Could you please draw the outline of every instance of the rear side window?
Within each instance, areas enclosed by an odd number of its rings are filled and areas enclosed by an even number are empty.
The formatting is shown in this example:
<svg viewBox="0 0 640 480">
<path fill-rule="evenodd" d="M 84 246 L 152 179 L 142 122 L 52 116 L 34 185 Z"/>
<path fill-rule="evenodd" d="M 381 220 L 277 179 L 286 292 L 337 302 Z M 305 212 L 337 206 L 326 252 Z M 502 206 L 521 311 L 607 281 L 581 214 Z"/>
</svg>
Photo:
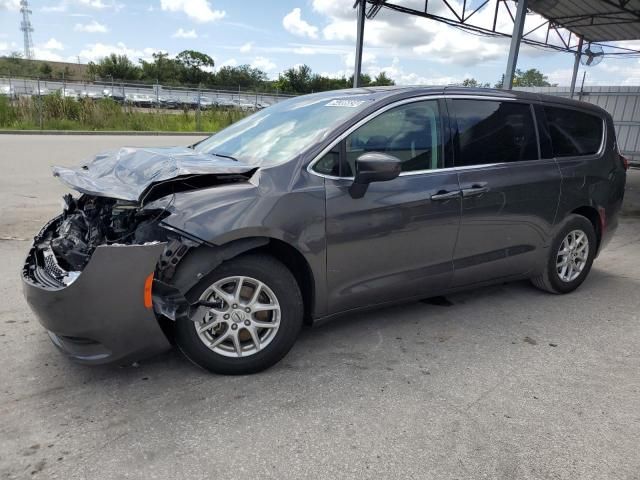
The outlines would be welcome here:
<svg viewBox="0 0 640 480">
<path fill-rule="evenodd" d="M 539 158 L 536 131 L 530 105 L 522 103 L 478 100 L 454 99 L 453 104 L 458 126 L 458 133 L 459 153 L 455 162 L 457 166 L 465 166 L 535 160 Z"/>
<path fill-rule="evenodd" d="M 554 156 L 559 157 L 589 155 L 597 153 L 601 144 L 603 133 L 603 122 L 599 117 L 575 110 L 555 107 L 545 107 L 544 109 L 552 144 Z"/>
</svg>

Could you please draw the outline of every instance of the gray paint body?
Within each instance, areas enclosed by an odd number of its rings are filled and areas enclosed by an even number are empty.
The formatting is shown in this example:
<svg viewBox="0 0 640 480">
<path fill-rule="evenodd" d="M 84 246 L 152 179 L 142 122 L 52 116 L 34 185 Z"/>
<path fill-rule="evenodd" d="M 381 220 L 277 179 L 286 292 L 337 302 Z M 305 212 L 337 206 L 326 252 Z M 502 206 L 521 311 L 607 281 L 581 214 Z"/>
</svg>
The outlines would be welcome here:
<svg viewBox="0 0 640 480">
<path fill-rule="evenodd" d="M 601 244 L 605 244 L 615 229 L 624 191 L 625 173 L 614 147 L 613 125 L 608 114 L 600 108 L 580 102 L 519 92 L 459 89 L 396 88 L 392 89 L 364 89 L 320 94 L 334 97 L 368 93 L 373 101 L 369 107 L 335 129 L 332 135 L 286 163 L 258 169 L 249 181 L 177 193 L 168 202 L 161 198 L 148 207 L 164 203 L 170 214 L 162 221 L 166 226 L 187 233 L 222 249 L 241 239 L 262 238 L 281 240 L 303 256 L 312 275 L 313 302 L 309 310 L 314 322 L 351 310 L 433 296 L 486 283 L 529 277 L 542 270 L 551 240 L 567 215 L 578 208 L 590 207 L 607 219 Z M 318 175 L 309 168 L 313 161 L 362 120 L 385 106 L 413 99 L 439 98 L 443 105 L 447 98 L 459 96 L 510 99 L 538 105 L 551 104 L 575 108 L 597 115 L 606 123 L 604 143 L 600 153 L 590 157 L 554 159 L 549 154 L 542 118 L 536 110 L 543 158 L 534 161 L 455 168 L 455 118 L 448 118 L 450 129 L 445 128 L 445 165 L 443 169 L 403 175 L 390 181 L 371 184 L 363 198 L 354 199 L 347 192 L 352 180 Z M 482 195 L 435 201 L 430 196 L 442 191 L 461 191 L 479 182 L 487 183 L 488 191 Z"/>
</svg>

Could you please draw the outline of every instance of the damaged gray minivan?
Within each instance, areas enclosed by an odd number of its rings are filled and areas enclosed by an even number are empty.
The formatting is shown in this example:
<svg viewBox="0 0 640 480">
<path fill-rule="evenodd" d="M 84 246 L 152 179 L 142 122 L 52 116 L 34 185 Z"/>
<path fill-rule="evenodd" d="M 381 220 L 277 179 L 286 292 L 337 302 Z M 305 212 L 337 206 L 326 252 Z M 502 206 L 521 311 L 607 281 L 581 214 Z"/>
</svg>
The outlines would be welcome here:
<svg viewBox="0 0 640 480">
<path fill-rule="evenodd" d="M 554 293 L 569 293 L 585 280 L 593 261 L 615 230 L 624 192 L 626 161 L 618 151 L 612 119 L 604 110 L 588 104 L 533 94 L 454 88 L 407 88 L 397 87 L 332 91 L 289 99 L 261 111 L 188 148 L 125 148 L 102 154 L 78 168 L 54 167 L 54 175 L 79 194 L 65 196 L 64 211 L 42 228 L 29 251 L 22 273 L 25 297 L 56 346 L 73 359 L 88 364 L 132 361 L 167 349 L 174 343 L 195 363 L 216 373 L 237 374 L 256 372 L 273 365 L 290 350 L 304 322 L 309 324 L 354 310 L 419 299 L 497 282 L 530 278 L 536 286 Z"/>
</svg>

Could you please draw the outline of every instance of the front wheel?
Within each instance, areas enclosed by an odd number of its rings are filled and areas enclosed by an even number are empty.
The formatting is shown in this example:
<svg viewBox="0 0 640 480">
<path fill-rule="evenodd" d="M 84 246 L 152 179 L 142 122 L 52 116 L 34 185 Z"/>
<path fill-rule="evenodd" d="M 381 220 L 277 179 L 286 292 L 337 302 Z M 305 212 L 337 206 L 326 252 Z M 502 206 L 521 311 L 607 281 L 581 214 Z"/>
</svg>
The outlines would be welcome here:
<svg viewBox="0 0 640 480">
<path fill-rule="evenodd" d="M 537 287 L 548 292 L 559 294 L 568 293 L 579 287 L 587 277 L 595 257 L 597 246 L 597 240 L 593 225 L 587 218 L 579 215 L 571 215 L 562 229 L 558 232 L 551 246 L 546 266 L 542 274 L 532 279 L 532 283 Z"/>
<path fill-rule="evenodd" d="M 292 347 L 302 326 L 303 316 L 303 301 L 297 282 L 289 270 L 281 263 L 272 257 L 259 254 L 252 254 L 230 259 L 201 281 L 189 293 L 189 297 L 196 299 L 199 305 L 193 312 L 190 319 L 180 319 L 176 326 L 176 341 L 180 349 L 191 361 L 212 372 L 224 374 L 248 374 L 263 370 L 278 362 Z"/>
</svg>

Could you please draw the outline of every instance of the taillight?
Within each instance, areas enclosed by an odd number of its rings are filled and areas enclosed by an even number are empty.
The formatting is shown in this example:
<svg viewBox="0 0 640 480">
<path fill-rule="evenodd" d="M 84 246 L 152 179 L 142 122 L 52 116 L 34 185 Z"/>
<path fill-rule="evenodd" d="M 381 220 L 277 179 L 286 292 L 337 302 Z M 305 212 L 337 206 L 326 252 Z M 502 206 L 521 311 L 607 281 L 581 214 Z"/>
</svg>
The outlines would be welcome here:
<svg viewBox="0 0 640 480">
<path fill-rule="evenodd" d="M 628 170 L 629 166 L 629 159 L 623 155 L 620 155 L 620 159 L 622 160 L 623 166 L 625 170 Z"/>
</svg>

